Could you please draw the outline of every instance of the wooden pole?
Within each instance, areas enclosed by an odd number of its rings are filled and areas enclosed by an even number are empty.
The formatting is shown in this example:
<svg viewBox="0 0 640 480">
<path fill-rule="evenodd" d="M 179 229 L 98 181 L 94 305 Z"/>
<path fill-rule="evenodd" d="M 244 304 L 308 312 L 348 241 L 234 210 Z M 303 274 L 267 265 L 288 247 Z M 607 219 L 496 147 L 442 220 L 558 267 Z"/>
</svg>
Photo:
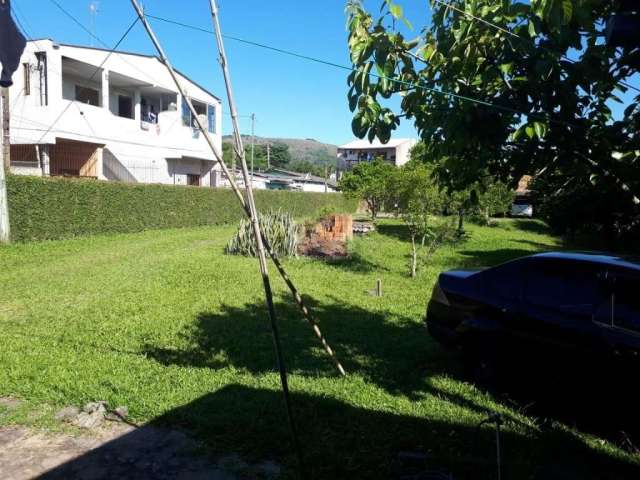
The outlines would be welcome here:
<svg viewBox="0 0 640 480">
<path fill-rule="evenodd" d="M 0 118 L 0 125 L 2 129 L 2 141 L 0 145 L 1 158 L 0 163 L 0 244 L 8 244 L 10 241 L 10 226 L 9 219 L 8 198 L 6 180 L 6 175 L 9 171 L 10 163 L 10 139 L 7 132 L 7 136 L 4 132 L 9 130 L 8 88 L 3 88 L 0 97 L 0 102 L 2 105 L 2 114 Z"/>
<path fill-rule="evenodd" d="M 6 171 L 9 172 L 10 166 L 10 111 L 9 88 L 1 87 L 2 107 L 2 129 L 3 161 Z"/>
<path fill-rule="evenodd" d="M 302 471 L 302 454 L 296 431 L 289 391 L 288 381 L 285 363 L 282 352 L 281 343 L 273 300 L 267 262 L 259 220 L 259 216 L 254 199 L 251 179 L 247 165 L 243 143 L 238 121 L 238 117 L 227 59 L 219 21 L 219 15 L 216 0 L 210 0 L 211 14 L 219 52 L 219 59 L 224 78 L 232 121 L 235 141 L 235 147 L 239 158 L 245 185 L 245 192 L 246 202 L 249 208 L 253 229 L 265 294 L 265 299 L 271 325 L 273 339 L 288 420 L 295 451 L 298 458 L 299 465 Z"/>
<path fill-rule="evenodd" d="M 146 19 L 142 10 L 136 1 L 132 0 L 133 5 L 162 61 L 165 65 L 179 93 L 189 108 L 197 126 L 215 157 L 223 172 L 229 180 L 233 191 L 244 209 L 246 215 L 250 217 L 250 211 L 240 190 L 235 180 L 235 176 L 230 173 L 223 159 L 222 154 L 218 152 L 207 130 L 200 120 L 191 101 L 187 96 L 173 68 L 152 29 Z M 335 355 L 296 287 L 289 277 L 280 261 L 264 236 L 263 243 L 279 273 L 285 282 L 302 313 L 311 326 L 314 333 L 342 376 L 346 375 L 345 370 Z"/>
</svg>

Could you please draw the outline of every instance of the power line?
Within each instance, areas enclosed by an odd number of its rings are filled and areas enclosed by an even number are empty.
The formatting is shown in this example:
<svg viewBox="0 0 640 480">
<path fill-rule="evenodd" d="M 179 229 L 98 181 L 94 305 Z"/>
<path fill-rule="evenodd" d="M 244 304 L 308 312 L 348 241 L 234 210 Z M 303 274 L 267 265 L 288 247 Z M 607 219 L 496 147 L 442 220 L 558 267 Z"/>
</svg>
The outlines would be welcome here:
<svg viewBox="0 0 640 480">
<path fill-rule="evenodd" d="M 521 41 L 529 43 L 529 40 L 519 35 L 508 29 L 506 29 L 494 23 L 488 21 L 480 17 L 478 17 L 470 13 L 442 0 L 434 0 L 435 2 L 460 13 L 474 20 L 478 21 Z M 640 93 L 640 88 L 634 86 L 624 81 L 621 80 L 617 82 L 623 86 L 636 91 Z M 562 59 L 572 64 L 578 63 L 576 61 L 565 55 L 561 55 Z M 556 52 L 546 46 L 538 44 L 536 46 L 555 54 Z"/>
<path fill-rule="evenodd" d="M 441 90 L 423 85 L 388 77 L 371 72 L 367 75 L 380 79 L 387 80 L 391 82 L 411 88 L 424 90 L 436 94 L 498 109 L 506 112 L 546 121 L 567 126 L 575 126 L 568 122 L 550 118 L 543 114 L 527 113 L 507 106 L 499 105 L 479 99 Z M 227 39 L 272 51 L 294 57 L 348 71 L 358 71 L 358 69 L 287 50 L 257 42 L 225 34 L 223 38 Z M 211 30 L 169 19 L 149 14 L 145 14 L 146 17 L 209 34 L 214 34 Z"/>
</svg>

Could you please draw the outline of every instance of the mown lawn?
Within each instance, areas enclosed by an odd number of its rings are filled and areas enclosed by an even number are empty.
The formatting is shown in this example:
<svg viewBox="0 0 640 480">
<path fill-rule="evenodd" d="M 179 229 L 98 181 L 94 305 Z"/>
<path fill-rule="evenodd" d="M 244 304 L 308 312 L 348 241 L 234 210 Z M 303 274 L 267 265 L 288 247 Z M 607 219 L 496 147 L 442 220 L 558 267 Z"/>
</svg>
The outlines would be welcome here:
<svg viewBox="0 0 640 480">
<path fill-rule="evenodd" d="M 127 405 L 135 420 L 168 423 L 193 429 L 217 452 L 240 452 L 249 457 L 274 459 L 290 466 L 294 464 L 256 262 L 252 259 L 224 256 L 223 249 L 234 228 L 197 228 L 0 247 L 0 324 L 3 332 L 0 353 L 0 396 L 12 395 L 25 401 L 20 411 L 0 411 L 0 424 L 29 423 L 53 428 L 52 412 L 63 406 L 104 399 L 111 405 Z M 282 281 L 272 274 L 293 398 L 294 412 L 305 456 L 306 478 L 387 478 L 398 452 L 409 450 L 429 453 L 431 467 L 452 469 L 459 478 L 495 478 L 493 433 L 490 427 L 475 428 L 492 411 L 502 412 L 507 420 L 503 433 L 505 478 L 551 478 L 555 471 L 570 472 L 556 478 L 638 478 L 638 461 L 610 443 L 557 422 L 544 422 L 523 414 L 518 403 L 483 392 L 464 377 L 458 357 L 441 349 L 427 334 L 422 320 L 437 273 L 451 267 L 491 265 L 535 251 L 560 247 L 538 222 L 504 220 L 494 227 L 469 227 L 470 237 L 465 243 L 440 249 L 415 281 L 407 276 L 409 247 L 402 224 L 386 219 L 375 234 L 354 241 L 350 260 L 331 264 L 309 258 L 286 261 L 288 271 L 313 307 L 323 330 L 349 374 L 340 379 L 293 305 Z M 367 294 L 381 278 L 385 295 L 380 299 Z"/>
</svg>

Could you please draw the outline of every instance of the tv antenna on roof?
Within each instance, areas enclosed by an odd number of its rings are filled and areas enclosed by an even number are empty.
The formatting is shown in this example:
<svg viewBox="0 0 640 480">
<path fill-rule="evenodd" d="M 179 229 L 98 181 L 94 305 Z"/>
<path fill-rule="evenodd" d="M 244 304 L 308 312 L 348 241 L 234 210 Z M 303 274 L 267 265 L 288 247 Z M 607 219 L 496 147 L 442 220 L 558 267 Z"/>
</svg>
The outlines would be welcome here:
<svg viewBox="0 0 640 480">
<path fill-rule="evenodd" d="M 92 34 L 91 37 L 91 46 L 94 46 L 94 39 L 96 38 L 97 18 L 99 11 L 99 1 L 91 1 L 89 5 L 90 23 L 90 30 Z"/>
</svg>

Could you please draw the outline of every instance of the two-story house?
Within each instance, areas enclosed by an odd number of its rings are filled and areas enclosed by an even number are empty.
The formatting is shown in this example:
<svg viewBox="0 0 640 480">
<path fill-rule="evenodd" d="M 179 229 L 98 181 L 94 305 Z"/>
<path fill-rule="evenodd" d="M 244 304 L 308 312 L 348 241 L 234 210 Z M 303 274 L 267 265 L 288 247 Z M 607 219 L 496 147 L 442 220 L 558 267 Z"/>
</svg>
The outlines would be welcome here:
<svg viewBox="0 0 640 480">
<path fill-rule="evenodd" d="M 59 44 L 47 39 L 28 42 L 10 92 L 11 130 L 11 171 L 16 174 L 51 176 L 74 176 L 137 183 L 153 183 L 210 186 L 218 166 L 205 140 L 196 128 L 189 109 L 179 94 L 166 68 L 157 57 L 132 53 L 106 51 L 98 48 Z M 182 84 L 218 148 L 222 151 L 220 99 L 184 75 L 178 74 Z"/>
<path fill-rule="evenodd" d="M 370 162 L 377 158 L 381 158 L 384 160 L 397 166 L 401 166 L 408 162 L 410 157 L 410 151 L 417 143 L 417 139 L 399 138 L 397 139 L 391 139 L 385 145 L 376 139 L 373 143 L 366 140 L 356 140 L 338 147 L 337 155 L 340 162 L 348 171 L 360 162 Z"/>
</svg>

